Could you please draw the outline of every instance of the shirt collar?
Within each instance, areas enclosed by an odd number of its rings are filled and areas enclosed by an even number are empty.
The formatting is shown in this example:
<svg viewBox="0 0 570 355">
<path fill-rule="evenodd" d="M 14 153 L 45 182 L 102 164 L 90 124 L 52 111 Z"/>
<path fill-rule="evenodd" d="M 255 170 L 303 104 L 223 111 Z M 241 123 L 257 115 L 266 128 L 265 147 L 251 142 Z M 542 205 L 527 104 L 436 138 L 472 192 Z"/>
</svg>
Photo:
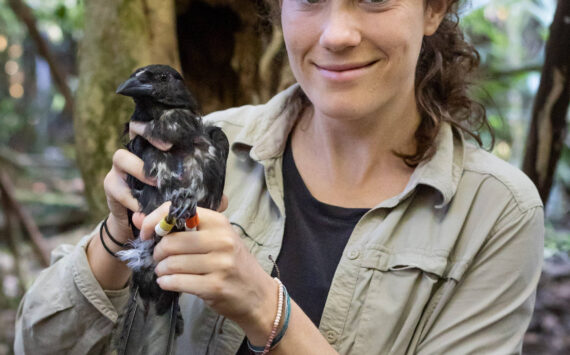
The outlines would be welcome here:
<svg viewBox="0 0 570 355">
<path fill-rule="evenodd" d="M 239 133 L 231 147 L 232 151 L 241 159 L 247 159 L 248 157 L 256 161 L 261 161 L 282 155 L 290 132 L 302 107 L 301 102 L 295 102 L 294 98 L 296 93 L 300 89 L 298 84 L 295 84 L 275 96 L 264 105 L 260 106 L 256 112 L 255 117 L 251 117 L 243 130 Z"/>
<path fill-rule="evenodd" d="M 292 99 L 300 88 L 298 84 L 294 84 L 284 91 L 275 96 L 259 109 L 236 138 L 231 147 L 232 151 L 242 160 L 250 158 L 256 161 L 261 161 L 282 155 L 290 132 L 302 107 L 301 103 Z M 414 171 L 404 191 L 394 198 L 385 201 L 379 206 L 387 207 L 394 205 L 411 194 L 418 185 L 430 186 L 439 192 L 442 198 L 436 207 L 441 208 L 448 204 L 455 193 L 463 170 L 463 148 L 465 143 L 460 132 L 452 128 L 450 124 L 442 122 L 434 144 L 438 146 L 432 158 L 419 164 Z"/>
<path fill-rule="evenodd" d="M 462 134 L 446 122 L 442 122 L 435 141 L 437 147 L 435 153 L 431 159 L 422 162 L 417 166 L 412 175 L 404 192 L 415 189 L 419 185 L 425 185 L 433 188 L 440 192 L 442 199 L 435 207 L 441 208 L 448 204 L 456 192 L 463 170 L 463 166 L 464 142 Z"/>
</svg>

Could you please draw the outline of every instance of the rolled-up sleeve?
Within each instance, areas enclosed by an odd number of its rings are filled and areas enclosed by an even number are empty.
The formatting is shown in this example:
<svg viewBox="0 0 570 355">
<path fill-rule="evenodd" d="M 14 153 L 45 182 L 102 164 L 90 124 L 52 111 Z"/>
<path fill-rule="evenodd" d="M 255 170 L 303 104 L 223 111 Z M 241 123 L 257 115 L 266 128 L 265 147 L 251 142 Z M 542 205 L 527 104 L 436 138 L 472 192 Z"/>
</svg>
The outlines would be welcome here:
<svg viewBox="0 0 570 355">
<path fill-rule="evenodd" d="M 420 354 L 521 354 L 523 336 L 529 324 L 533 311 L 536 287 L 541 273 L 544 231 L 543 210 L 541 206 L 536 206 L 523 211 L 514 207 L 502 218 L 496 224 L 487 241 L 478 252 L 461 280 L 456 285 L 449 299 L 437 315 L 435 321 L 420 343 L 418 349 Z"/>
<path fill-rule="evenodd" d="M 92 273 L 87 258 L 86 249 L 89 242 L 98 229 L 97 227 L 91 234 L 83 238 L 76 246 L 62 245 L 52 252 L 52 265 L 42 271 L 22 300 L 18 308 L 14 349 L 16 354 L 98 354 L 105 353 L 109 342 L 111 332 L 118 318 L 119 312 L 128 301 L 128 289 L 108 291 L 103 290 Z"/>
</svg>

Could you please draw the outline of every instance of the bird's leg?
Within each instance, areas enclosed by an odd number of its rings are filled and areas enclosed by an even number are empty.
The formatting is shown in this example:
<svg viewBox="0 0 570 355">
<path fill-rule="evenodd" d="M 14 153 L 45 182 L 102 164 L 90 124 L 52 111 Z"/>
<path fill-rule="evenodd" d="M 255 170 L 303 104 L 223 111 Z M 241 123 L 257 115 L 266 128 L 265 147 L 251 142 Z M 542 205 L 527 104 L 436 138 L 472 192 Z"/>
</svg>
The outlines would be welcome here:
<svg viewBox="0 0 570 355">
<path fill-rule="evenodd" d="M 171 200 L 171 204 L 168 216 L 166 218 L 169 223 L 173 224 L 172 221 L 179 230 L 184 230 L 185 221 L 192 217 L 196 214 L 196 209 L 197 203 L 195 195 L 190 189 L 186 188 L 182 188 L 173 192 Z"/>
</svg>

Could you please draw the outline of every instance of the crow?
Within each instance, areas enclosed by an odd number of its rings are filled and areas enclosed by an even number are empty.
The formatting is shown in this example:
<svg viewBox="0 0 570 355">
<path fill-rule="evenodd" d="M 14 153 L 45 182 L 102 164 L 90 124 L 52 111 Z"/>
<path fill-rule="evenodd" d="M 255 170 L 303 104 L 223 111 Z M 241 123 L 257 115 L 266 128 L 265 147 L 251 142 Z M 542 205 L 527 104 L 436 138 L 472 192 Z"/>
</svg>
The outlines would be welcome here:
<svg viewBox="0 0 570 355">
<path fill-rule="evenodd" d="M 194 227 L 186 223 L 196 219 L 196 205 L 215 210 L 220 206 L 225 180 L 225 172 L 229 146 L 227 138 L 220 128 L 203 122 L 199 114 L 196 100 L 186 87 L 182 76 L 174 69 L 166 65 L 151 65 L 137 69 L 115 92 L 130 97 L 135 101 L 135 109 L 129 121 L 146 122 L 144 137 L 136 136 L 127 143 L 127 149 L 143 159 L 145 176 L 156 179 L 157 186 L 150 186 L 129 175 L 127 181 L 133 196 L 139 201 L 141 212 L 148 214 L 167 201 L 172 201 L 168 215 L 155 230 L 155 235 L 150 240 L 142 241 L 138 236 L 139 230 L 131 223 L 135 239 L 130 244 L 130 248 L 116 254 L 133 270 L 130 300 L 123 318 L 120 336 L 116 345 L 120 353 L 125 353 L 133 344 L 128 346 L 130 333 L 145 333 L 146 322 L 150 314 L 168 317 L 169 330 L 166 334 L 165 346 L 171 348 L 175 334 L 179 335 L 183 328 L 178 301 L 179 293 L 162 290 L 156 282 L 155 263 L 152 257 L 154 247 L 169 230 L 179 231 Z M 151 145 L 145 137 L 169 142 L 173 146 L 167 151 L 162 151 Z M 139 350 L 130 353 L 149 353 L 138 340 L 135 345 Z"/>
</svg>

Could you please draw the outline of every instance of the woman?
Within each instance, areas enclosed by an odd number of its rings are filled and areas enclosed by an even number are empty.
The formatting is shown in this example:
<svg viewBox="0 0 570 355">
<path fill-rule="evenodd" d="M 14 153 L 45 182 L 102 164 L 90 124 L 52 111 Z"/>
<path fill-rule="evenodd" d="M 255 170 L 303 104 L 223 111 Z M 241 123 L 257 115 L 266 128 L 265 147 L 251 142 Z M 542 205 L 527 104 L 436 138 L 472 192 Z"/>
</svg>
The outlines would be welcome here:
<svg viewBox="0 0 570 355">
<path fill-rule="evenodd" d="M 476 65 L 477 57 L 456 26 L 457 0 L 284 0 L 271 2 L 279 12 L 291 68 L 298 83 L 264 105 L 242 107 L 212 114 L 206 118 L 222 126 L 231 143 L 225 192 L 229 199 L 224 214 L 199 208 L 199 231 L 175 233 L 163 239 L 155 249 L 157 281 L 163 289 L 184 292 L 180 301 L 186 329 L 177 340 L 178 353 L 247 354 L 245 335 L 251 346 L 263 349 L 266 342 L 275 354 L 413 354 L 520 353 L 523 335 L 530 320 L 541 266 L 543 229 L 543 207 L 534 186 L 522 173 L 465 140 L 486 122 L 484 112 L 466 96 L 468 75 Z M 105 351 L 112 328 L 125 301 L 129 269 L 104 250 L 99 239 L 89 236 L 43 273 L 22 302 L 17 329 L 16 350 L 28 353 L 95 353 Z M 122 149 L 116 153 L 105 186 L 110 212 L 107 224 L 111 235 L 124 242 L 131 237 L 125 209 L 139 209 L 124 181 L 127 173 L 153 185 L 142 173 L 142 161 Z M 147 239 L 168 209 L 166 204 L 147 216 L 136 213 L 134 221 Z M 276 268 L 291 297 L 288 321 L 286 298 L 278 299 L 278 284 L 270 275 Z M 168 142 L 153 142 L 157 146 L 168 150 Z M 140 126 L 131 126 L 131 133 L 143 132 Z M 275 317 L 280 304 L 283 317 Z M 271 340 L 281 332 L 278 344 Z"/>
</svg>

